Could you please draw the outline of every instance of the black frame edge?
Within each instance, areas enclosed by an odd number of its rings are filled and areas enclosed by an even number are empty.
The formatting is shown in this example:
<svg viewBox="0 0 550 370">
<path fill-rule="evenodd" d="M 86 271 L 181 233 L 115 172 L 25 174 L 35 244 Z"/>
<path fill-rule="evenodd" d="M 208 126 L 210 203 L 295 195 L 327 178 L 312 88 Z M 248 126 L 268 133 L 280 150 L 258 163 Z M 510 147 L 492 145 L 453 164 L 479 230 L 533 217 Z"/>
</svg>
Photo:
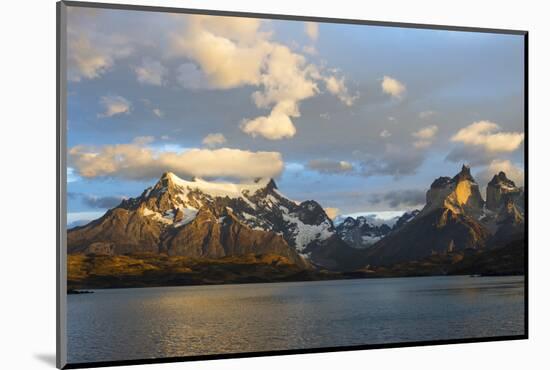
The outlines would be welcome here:
<svg viewBox="0 0 550 370">
<path fill-rule="evenodd" d="M 283 14 L 259 13 L 252 12 L 219 10 L 209 9 L 183 8 L 159 6 L 139 5 L 121 4 L 94 2 L 89 2 L 66 0 L 61 0 L 67 6 L 106 9 L 119 10 L 146 11 L 193 14 L 211 15 L 235 17 L 244 17 L 301 21 L 311 21 L 329 23 L 336 23 L 392 27 L 424 29 L 450 31 L 490 33 L 517 35 L 524 35 L 529 31 L 523 30 L 488 28 L 469 26 L 437 25 L 431 24 L 384 21 L 365 20 L 346 18 L 336 18 L 312 16 L 306 16 Z"/>
<path fill-rule="evenodd" d="M 80 363 L 69 363 L 62 369 L 74 369 L 104 367 L 154 364 L 214 360 L 277 356 L 290 355 L 316 354 L 320 353 L 343 352 L 365 350 L 399 348 L 418 347 L 440 345 L 463 344 L 469 344 L 528 339 L 526 335 L 489 337 L 462 339 L 426 341 L 384 344 L 349 346 L 319 348 L 288 350 L 251 352 L 190 356 L 129 360 L 107 361 Z"/>
</svg>

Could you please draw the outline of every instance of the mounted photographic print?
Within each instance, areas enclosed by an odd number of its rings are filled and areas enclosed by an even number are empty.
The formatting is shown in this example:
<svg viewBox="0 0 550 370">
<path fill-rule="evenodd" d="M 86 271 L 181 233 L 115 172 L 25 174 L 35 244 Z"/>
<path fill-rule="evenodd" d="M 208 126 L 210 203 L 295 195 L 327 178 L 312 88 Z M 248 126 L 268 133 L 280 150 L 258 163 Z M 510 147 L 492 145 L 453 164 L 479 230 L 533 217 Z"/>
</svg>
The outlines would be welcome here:
<svg viewBox="0 0 550 370">
<path fill-rule="evenodd" d="M 470 342 L 527 338 L 527 32 L 305 17 L 89 3 L 60 2 L 58 12 L 58 366 L 68 368 Z"/>
</svg>

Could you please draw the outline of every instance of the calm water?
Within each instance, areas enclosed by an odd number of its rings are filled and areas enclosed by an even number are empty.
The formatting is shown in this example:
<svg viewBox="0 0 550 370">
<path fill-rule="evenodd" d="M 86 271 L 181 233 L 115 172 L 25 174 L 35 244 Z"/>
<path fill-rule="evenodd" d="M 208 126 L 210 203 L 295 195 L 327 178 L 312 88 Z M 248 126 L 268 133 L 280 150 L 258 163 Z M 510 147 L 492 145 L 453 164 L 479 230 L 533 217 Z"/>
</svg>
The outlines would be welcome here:
<svg viewBox="0 0 550 370">
<path fill-rule="evenodd" d="M 465 338 L 524 334 L 523 277 L 428 277 L 420 278 L 375 279 L 263 284 L 100 290 L 92 294 L 68 296 L 68 362 L 103 361 L 289 349 L 312 348 L 428 340 Z"/>
</svg>

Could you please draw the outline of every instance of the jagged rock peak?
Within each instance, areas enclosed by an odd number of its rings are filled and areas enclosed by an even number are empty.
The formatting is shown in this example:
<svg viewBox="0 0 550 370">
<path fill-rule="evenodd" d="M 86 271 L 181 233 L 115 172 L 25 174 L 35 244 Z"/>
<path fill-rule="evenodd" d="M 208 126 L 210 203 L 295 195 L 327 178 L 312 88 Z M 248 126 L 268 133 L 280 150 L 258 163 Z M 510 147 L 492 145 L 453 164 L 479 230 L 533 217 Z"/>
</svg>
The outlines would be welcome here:
<svg viewBox="0 0 550 370">
<path fill-rule="evenodd" d="M 453 181 L 457 182 L 459 181 L 468 180 L 472 182 L 476 182 L 475 181 L 471 174 L 470 168 L 468 165 L 464 164 L 463 165 L 460 172 L 453 178 Z"/>
<path fill-rule="evenodd" d="M 515 183 L 511 180 L 507 178 L 505 172 L 501 171 L 499 173 L 494 175 L 492 179 L 488 184 L 490 186 L 506 185 L 509 187 L 516 187 Z"/>
<path fill-rule="evenodd" d="M 452 180 L 450 177 L 440 177 L 433 181 L 432 185 L 431 183 L 431 188 L 444 188 L 451 184 Z"/>
<path fill-rule="evenodd" d="M 513 202 L 522 209 L 523 207 L 523 192 L 521 188 L 518 188 L 512 180 L 508 179 L 505 173 L 501 171 L 493 176 L 492 180 L 488 183 L 486 196 L 487 202 L 487 208 L 493 211 L 496 211 L 506 206 L 508 202 Z"/>
<path fill-rule="evenodd" d="M 448 177 L 441 177 L 435 180 L 426 195 L 426 206 L 421 213 L 424 215 L 436 209 L 441 208 L 450 209 L 454 213 L 463 213 L 475 216 L 481 213 L 484 203 L 477 184 L 471 174 L 470 169 L 467 165 L 463 165 L 461 171 L 456 175 L 452 179 Z"/>
</svg>

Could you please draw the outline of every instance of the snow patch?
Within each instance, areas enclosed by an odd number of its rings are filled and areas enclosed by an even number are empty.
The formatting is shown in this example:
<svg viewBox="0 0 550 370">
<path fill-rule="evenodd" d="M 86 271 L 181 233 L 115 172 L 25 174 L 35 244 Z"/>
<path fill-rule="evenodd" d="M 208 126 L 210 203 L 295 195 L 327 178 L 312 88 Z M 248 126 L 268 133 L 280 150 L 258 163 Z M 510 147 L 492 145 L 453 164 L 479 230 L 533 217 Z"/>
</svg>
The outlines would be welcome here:
<svg viewBox="0 0 550 370">
<path fill-rule="evenodd" d="M 295 241 L 296 249 L 299 252 L 303 251 L 312 241 L 316 240 L 323 241 L 332 236 L 335 232 L 330 231 L 331 226 L 329 222 L 325 221 L 318 225 L 314 225 L 304 224 L 299 218 L 283 213 L 283 219 L 289 223 L 294 225 L 295 227 L 292 233 Z"/>
</svg>

